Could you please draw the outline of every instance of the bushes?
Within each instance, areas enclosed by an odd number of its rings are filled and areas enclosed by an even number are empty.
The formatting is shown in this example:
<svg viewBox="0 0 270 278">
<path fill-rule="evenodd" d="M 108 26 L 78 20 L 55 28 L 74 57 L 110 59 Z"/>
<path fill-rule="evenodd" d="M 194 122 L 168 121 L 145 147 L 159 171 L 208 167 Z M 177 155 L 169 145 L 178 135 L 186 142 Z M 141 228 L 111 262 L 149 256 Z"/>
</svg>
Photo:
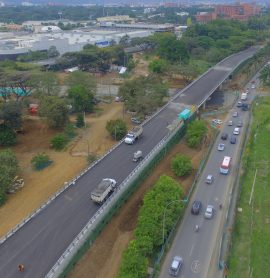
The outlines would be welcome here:
<svg viewBox="0 0 270 278">
<path fill-rule="evenodd" d="M 39 153 L 35 156 L 33 157 L 31 161 L 32 167 L 36 170 L 41 170 L 43 169 L 52 163 L 52 162 L 49 157 L 48 155 L 43 152 L 44 153 Z"/>
<path fill-rule="evenodd" d="M 130 242 L 128 247 L 124 252 L 120 270 L 117 277 L 120 278 L 128 277 L 135 278 L 146 278 L 148 258 L 151 258 L 156 250 L 163 244 L 163 222 L 164 224 L 164 234 L 166 238 L 179 216 L 182 210 L 182 206 L 181 199 L 183 195 L 183 191 L 177 182 L 170 177 L 162 175 L 154 186 L 145 196 L 143 202 L 144 203 L 139 212 L 138 223 L 135 232 L 135 239 Z"/>
<path fill-rule="evenodd" d="M 172 159 L 171 166 L 172 170 L 176 176 L 180 177 L 189 174 L 192 170 L 192 164 L 190 158 L 184 155 L 177 155 Z"/>
<path fill-rule="evenodd" d="M 111 120 L 107 122 L 106 127 L 107 130 L 110 134 L 115 140 L 120 140 L 126 135 L 127 131 L 127 127 L 124 121 L 120 119 L 115 119 L 117 120 Z"/>
<path fill-rule="evenodd" d="M 76 127 L 80 128 L 84 126 L 85 125 L 84 116 L 82 113 L 80 113 L 77 115 L 76 122 Z"/>
<path fill-rule="evenodd" d="M 11 146 L 15 145 L 17 141 L 16 137 L 16 133 L 10 128 L 4 125 L 0 125 L 0 146 L 8 147 Z"/>
<path fill-rule="evenodd" d="M 54 149 L 58 151 L 63 150 L 66 145 L 68 142 L 69 141 L 66 135 L 64 134 L 58 134 L 54 136 L 51 140 L 51 144 Z"/>
<path fill-rule="evenodd" d="M 187 142 L 188 146 L 192 148 L 196 148 L 201 144 L 202 140 L 207 132 L 207 129 L 206 124 L 204 121 L 200 120 L 196 120 L 188 125 L 187 132 Z"/>
</svg>

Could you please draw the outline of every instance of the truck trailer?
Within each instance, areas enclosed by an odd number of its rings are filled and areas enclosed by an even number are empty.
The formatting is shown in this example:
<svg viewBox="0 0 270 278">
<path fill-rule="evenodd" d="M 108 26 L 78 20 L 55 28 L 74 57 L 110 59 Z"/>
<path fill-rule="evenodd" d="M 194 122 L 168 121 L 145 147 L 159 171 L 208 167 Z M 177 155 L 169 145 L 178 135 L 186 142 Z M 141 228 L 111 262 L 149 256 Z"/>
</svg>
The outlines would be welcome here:
<svg viewBox="0 0 270 278">
<path fill-rule="evenodd" d="M 101 181 L 91 194 L 91 199 L 95 202 L 99 204 L 102 204 L 110 195 L 114 190 L 116 185 L 116 181 L 113 179 L 110 178 L 106 178 Z"/>
</svg>

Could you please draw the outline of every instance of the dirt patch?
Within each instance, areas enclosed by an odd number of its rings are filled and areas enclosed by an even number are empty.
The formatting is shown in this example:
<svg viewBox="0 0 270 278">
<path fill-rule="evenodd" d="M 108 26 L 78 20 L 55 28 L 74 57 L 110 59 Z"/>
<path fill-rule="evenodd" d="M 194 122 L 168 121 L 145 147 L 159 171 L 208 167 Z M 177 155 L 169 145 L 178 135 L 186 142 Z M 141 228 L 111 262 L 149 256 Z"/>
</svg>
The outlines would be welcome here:
<svg viewBox="0 0 270 278">
<path fill-rule="evenodd" d="M 188 148 L 184 141 L 176 145 L 158 165 L 153 172 L 141 185 L 138 189 L 124 205 L 105 228 L 95 242 L 91 248 L 83 257 L 75 267 L 68 277 L 73 278 L 89 277 L 89 273 L 91 273 L 91 278 L 112 278 L 116 276 L 121 262 L 121 255 L 127 246 L 129 242 L 133 237 L 133 231 L 136 226 L 139 208 L 141 207 L 144 194 L 148 191 L 161 175 L 165 174 L 173 177 L 181 183 L 185 191 L 187 193 L 193 181 L 193 180 L 201 160 L 207 149 L 210 139 L 207 139 L 201 150 L 195 150 Z M 187 155 L 192 158 L 192 162 L 194 169 L 191 175 L 186 178 L 176 178 L 172 172 L 170 166 L 170 164 L 172 157 L 179 153 Z"/>
<path fill-rule="evenodd" d="M 149 62 L 144 59 L 141 53 L 136 53 L 132 55 L 136 64 L 135 68 L 133 69 L 132 76 L 134 78 L 141 76 L 147 76 L 149 75 L 149 71 L 148 68 Z"/>
<path fill-rule="evenodd" d="M 75 142 L 72 142 L 66 151 L 60 152 L 56 152 L 49 148 L 49 142 L 54 135 L 59 132 L 48 128 L 46 124 L 37 117 L 31 116 L 27 117 L 24 121 L 24 126 L 25 134 L 18 136 L 18 144 L 12 148 L 18 159 L 21 170 L 20 177 L 24 178 L 25 184 L 23 189 L 9 196 L 8 200 L 5 205 L 0 208 L 0 237 L 5 234 L 25 217 L 37 208 L 59 189 L 62 188 L 65 182 L 70 180 L 86 167 L 86 156 L 88 152 L 88 143 L 89 145 L 89 151 L 99 155 L 103 154 L 113 146 L 116 142 L 112 140 L 105 129 L 107 120 L 118 118 L 122 118 L 122 103 L 113 103 L 111 104 L 103 104 L 99 106 L 101 112 L 98 116 L 92 115 L 86 115 L 86 121 L 90 128 L 78 130 L 79 135 Z M 31 158 L 39 152 L 46 152 L 54 162 L 51 165 L 42 171 L 33 171 L 31 167 Z M 73 146 L 73 151 L 78 154 L 73 156 L 69 152 Z M 124 117 L 128 120 L 128 115 Z"/>
</svg>

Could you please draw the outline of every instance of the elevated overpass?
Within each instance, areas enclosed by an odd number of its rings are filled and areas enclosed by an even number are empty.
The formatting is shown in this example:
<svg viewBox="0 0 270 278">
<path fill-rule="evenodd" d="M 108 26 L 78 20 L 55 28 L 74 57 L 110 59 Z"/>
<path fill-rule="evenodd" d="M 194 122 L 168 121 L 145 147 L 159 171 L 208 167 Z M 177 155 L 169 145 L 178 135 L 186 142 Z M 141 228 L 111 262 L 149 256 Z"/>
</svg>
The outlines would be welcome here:
<svg viewBox="0 0 270 278">
<path fill-rule="evenodd" d="M 178 92 L 174 98 L 149 120 L 144 125 L 144 132 L 143 136 L 136 144 L 129 146 L 122 143 L 114 149 L 97 164 L 78 179 L 75 184 L 69 187 L 49 204 L 42 209 L 39 213 L 24 225 L 14 234 L 2 242 L 0 246 L 0 277 L 11 278 L 21 277 L 23 273 L 18 273 L 17 266 L 24 263 L 26 269 L 22 277 L 33 278 L 44 277 L 72 241 L 99 208 L 90 200 L 90 194 L 102 178 L 108 177 L 116 179 L 118 183 L 122 182 L 136 166 L 131 159 L 134 152 L 138 149 L 142 150 L 146 156 L 158 142 L 168 134 L 168 124 L 172 122 L 177 116 L 183 106 L 190 105 L 201 106 L 220 85 L 234 70 L 239 64 L 255 54 L 258 48 L 251 48 L 247 50 L 231 56 L 225 59 L 212 68 L 184 89 Z"/>
</svg>

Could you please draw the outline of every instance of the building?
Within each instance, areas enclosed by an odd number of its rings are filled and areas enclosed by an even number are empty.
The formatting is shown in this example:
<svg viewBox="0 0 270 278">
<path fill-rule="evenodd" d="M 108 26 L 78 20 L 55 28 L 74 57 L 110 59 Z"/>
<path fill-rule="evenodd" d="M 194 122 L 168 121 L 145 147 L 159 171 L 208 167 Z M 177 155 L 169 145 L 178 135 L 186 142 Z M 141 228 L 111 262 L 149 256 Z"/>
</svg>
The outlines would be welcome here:
<svg viewBox="0 0 270 278">
<path fill-rule="evenodd" d="M 102 23 L 101 22 L 100 27 L 107 28 L 119 29 L 136 30 L 150 30 L 156 32 L 170 32 L 174 31 L 174 25 L 172 24 L 148 24 L 140 23 L 128 24 L 114 23 L 108 24 L 108 22 L 104 23 Z"/>
<path fill-rule="evenodd" d="M 134 18 L 130 18 L 129 15 L 121 15 L 117 16 L 110 16 L 97 18 L 97 22 L 101 23 L 110 22 L 134 22 Z"/>
<path fill-rule="evenodd" d="M 197 23 L 198 22 L 203 23 L 207 23 L 211 21 L 216 19 L 217 17 L 216 13 L 212 12 L 213 13 L 205 12 L 199 12 L 196 16 Z"/>
</svg>

